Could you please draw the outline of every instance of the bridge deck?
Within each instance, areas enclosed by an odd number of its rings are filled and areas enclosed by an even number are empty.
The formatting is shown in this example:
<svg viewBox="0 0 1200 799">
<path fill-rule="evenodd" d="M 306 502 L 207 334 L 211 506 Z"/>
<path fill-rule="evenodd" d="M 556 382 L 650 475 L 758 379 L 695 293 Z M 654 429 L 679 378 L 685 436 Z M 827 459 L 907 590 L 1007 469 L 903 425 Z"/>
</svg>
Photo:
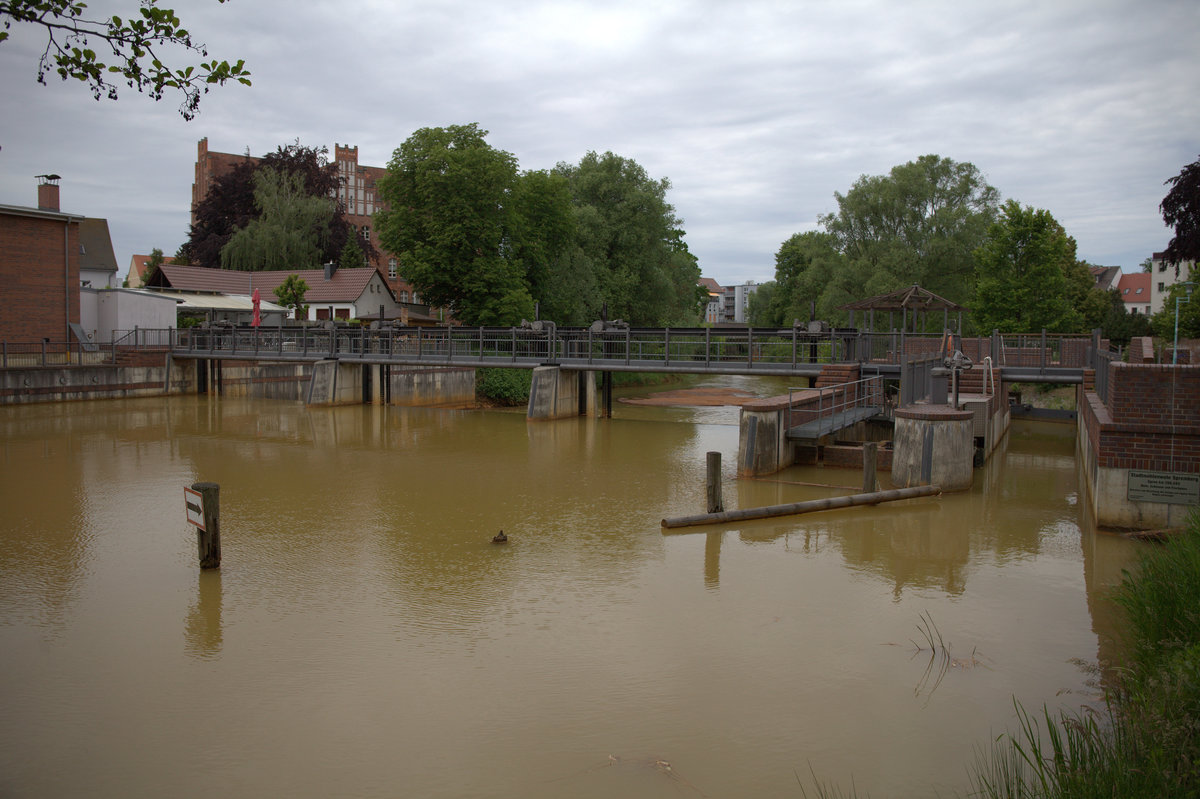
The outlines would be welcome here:
<svg viewBox="0 0 1200 799">
<path fill-rule="evenodd" d="M 861 406 L 834 413 L 788 429 L 786 436 L 789 440 L 804 442 L 815 442 L 823 437 L 847 428 L 857 423 L 881 414 L 883 409 L 878 406 Z"/>
</svg>

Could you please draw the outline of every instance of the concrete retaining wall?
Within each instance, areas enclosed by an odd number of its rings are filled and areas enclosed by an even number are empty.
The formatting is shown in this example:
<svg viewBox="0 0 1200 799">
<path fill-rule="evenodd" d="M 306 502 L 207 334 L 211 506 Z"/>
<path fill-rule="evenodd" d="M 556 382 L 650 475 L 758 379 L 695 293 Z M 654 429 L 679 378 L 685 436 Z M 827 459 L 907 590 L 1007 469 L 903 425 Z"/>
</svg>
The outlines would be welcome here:
<svg viewBox="0 0 1200 799">
<path fill-rule="evenodd" d="M 20 404 L 91 399 L 156 396 L 168 393 L 167 368 L 162 364 L 155 366 L 103 366 L 59 368 L 19 368 L 0 371 L 0 404 Z"/>
<path fill-rule="evenodd" d="M 404 406 L 443 407 L 469 407 L 475 404 L 476 374 L 474 368 L 432 368 L 416 370 L 392 370 L 387 378 L 390 385 L 390 404 Z"/>
</svg>

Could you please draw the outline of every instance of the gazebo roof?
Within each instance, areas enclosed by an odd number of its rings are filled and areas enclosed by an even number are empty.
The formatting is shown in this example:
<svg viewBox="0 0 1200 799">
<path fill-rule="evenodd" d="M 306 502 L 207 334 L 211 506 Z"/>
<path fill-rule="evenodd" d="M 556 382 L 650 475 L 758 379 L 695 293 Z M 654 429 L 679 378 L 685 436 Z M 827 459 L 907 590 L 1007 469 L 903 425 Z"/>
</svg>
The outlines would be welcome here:
<svg viewBox="0 0 1200 799">
<path fill-rule="evenodd" d="M 963 311 L 968 309 L 915 285 L 889 293 L 839 306 L 837 310 L 881 310 L 888 311 L 917 310 L 928 311 L 932 310 Z"/>
</svg>

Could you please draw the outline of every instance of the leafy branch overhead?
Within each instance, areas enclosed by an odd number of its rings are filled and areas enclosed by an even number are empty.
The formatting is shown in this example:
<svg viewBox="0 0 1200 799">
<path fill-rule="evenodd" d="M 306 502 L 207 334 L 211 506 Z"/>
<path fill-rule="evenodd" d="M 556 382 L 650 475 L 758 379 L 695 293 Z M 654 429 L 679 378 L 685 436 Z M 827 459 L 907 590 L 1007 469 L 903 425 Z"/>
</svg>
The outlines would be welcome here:
<svg viewBox="0 0 1200 799">
<path fill-rule="evenodd" d="M 210 56 L 204 44 L 195 42 L 173 10 L 156 6 L 157 0 L 143 0 L 135 16 L 127 19 L 115 15 L 106 19 L 85 18 L 87 4 L 71 0 L 0 0 L 0 18 L 4 21 L 0 42 L 6 40 L 14 22 L 40 25 L 46 30 L 47 42 L 38 63 L 37 81 L 45 85 L 47 75 L 54 72 L 63 80 L 78 80 L 88 85 L 96 99 L 117 99 L 120 80 L 159 101 L 168 90 L 179 90 L 184 98 L 178 110 L 189 121 L 197 115 L 200 98 L 213 85 L 222 85 L 231 80 L 249 86 L 251 82 L 243 60 L 232 63 L 216 58 L 173 68 L 164 61 L 165 51 L 173 47 L 181 47 L 206 59 Z"/>
</svg>

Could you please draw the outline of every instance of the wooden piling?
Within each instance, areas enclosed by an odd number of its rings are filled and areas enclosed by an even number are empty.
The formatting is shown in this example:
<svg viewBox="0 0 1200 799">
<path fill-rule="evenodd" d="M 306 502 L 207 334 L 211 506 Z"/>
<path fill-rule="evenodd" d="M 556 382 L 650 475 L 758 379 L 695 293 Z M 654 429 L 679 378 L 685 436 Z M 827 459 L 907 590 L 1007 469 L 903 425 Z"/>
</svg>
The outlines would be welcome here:
<svg viewBox="0 0 1200 799">
<path fill-rule="evenodd" d="M 876 482 L 877 452 L 878 446 L 877 442 L 864 442 L 862 447 L 863 467 L 863 493 L 872 492 L 876 490 Z"/>
<path fill-rule="evenodd" d="M 802 502 L 663 519 L 661 525 L 664 529 L 767 518 L 866 505 L 941 494 L 940 486 L 928 485 L 813 500 Z"/>
<path fill-rule="evenodd" d="M 723 512 L 721 462 L 721 453 L 717 451 L 709 451 L 706 458 L 707 470 L 706 482 L 707 494 L 707 510 L 709 514 Z"/>
<path fill-rule="evenodd" d="M 192 489 L 202 495 L 203 527 L 197 526 L 198 552 L 201 570 L 219 568 L 221 559 L 219 519 L 219 484 L 212 482 L 200 482 L 192 484 Z"/>
</svg>

